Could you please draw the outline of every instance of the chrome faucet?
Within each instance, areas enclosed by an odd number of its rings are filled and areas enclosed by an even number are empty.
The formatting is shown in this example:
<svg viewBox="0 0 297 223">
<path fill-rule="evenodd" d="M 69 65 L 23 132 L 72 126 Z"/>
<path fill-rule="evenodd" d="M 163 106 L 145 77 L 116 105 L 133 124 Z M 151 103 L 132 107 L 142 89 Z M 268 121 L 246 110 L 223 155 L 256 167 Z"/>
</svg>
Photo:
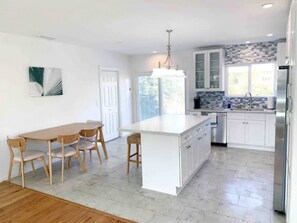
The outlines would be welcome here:
<svg viewBox="0 0 297 223">
<path fill-rule="evenodd" d="M 249 92 L 248 91 L 245 95 L 245 100 L 247 97 L 248 94 L 249 96 L 249 110 L 253 109 L 252 108 L 252 94 Z"/>
</svg>

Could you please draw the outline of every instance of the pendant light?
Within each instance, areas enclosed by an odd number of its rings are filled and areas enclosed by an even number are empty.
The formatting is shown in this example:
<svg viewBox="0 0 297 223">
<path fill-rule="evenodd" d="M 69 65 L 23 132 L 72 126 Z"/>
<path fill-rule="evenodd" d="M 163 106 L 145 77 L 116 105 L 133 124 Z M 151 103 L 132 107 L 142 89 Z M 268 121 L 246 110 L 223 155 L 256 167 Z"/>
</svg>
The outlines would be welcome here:
<svg viewBox="0 0 297 223">
<path fill-rule="evenodd" d="M 173 66 L 172 60 L 171 57 L 171 47 L 170 36 L 173 30 L 166 30 L 166 31 L 168 34 L 167 56 L 166 60 L 162 66 L 160 61 L 158 67 L 159 68 L 154 68 L 152 73 L 151 77 L 156 78 L 176 77 L 186 78 L 186 77 L 183 71 L 178 69 L 178 66 Z"/>
</svg>

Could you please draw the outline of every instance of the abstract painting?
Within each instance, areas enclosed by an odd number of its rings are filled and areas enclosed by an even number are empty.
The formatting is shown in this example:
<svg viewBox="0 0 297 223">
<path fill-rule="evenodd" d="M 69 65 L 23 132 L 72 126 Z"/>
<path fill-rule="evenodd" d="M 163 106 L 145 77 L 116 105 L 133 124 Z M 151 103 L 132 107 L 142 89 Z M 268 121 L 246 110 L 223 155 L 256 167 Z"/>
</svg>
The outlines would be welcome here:
<svg viewBox="0 0 297 223">
<path fill-rule="evenodd" d="M 60 68 L 54 68 L 34 67 L 29 67 L 29 72 L 30 96 L 37 97 L 44 96 L 63 95 L 62 80 L 62 73 Z"/>
</svg>

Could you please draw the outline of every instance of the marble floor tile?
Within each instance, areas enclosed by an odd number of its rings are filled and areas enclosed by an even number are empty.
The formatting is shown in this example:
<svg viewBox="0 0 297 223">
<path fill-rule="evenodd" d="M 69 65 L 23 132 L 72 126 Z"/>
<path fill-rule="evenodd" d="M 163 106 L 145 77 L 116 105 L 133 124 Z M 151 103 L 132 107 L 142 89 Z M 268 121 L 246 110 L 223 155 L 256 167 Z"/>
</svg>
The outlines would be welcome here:
<svg viewBox="0 0 297 223">
<path fill-rule="evenodd" d="M 240 196 L 238 204 L 238 206 L 245 207 L 250 209 L 254 209 L 268 211 L 272 211 L 272 204 L 271 200 L 262 199 L 250 197 L 244 196 Z"/>
<path fill-rule="evenodd" d="M 137 204 L 134 205 L 121 203 L 122 202 L 118 202 L 116 203 L 106 210 L 108 213 L 123 217 L 128 219 L 133 220 L 140 223 L 145 223 L 147 222 L 154 216 L 155 212 L 137 207 Z"/>
<path fill-rule="evenodd" d="M 69 200 L 78 203 L 125 218 L 145 223 L 187 223 L 191 222 L 216 223 L 243 223 L 247 222 L 276 223 L 284 223 L 284 216 L 272 212 L 273 166 L 274 154 L 270 152 L 264 152 L 231 148 L 212 146 L 212 151 L 209 159 L 196 174 L 178 196 L 174 196 L 141 188 L 142 180 L 142 174 L 141 167 L 137 168 L 132 163 L 129 176 L 126 172 L 126 156 L 127 149 L 126 138 L 120 138 L 106 143 L 109 155 L 109 160 L 103 159 L 101 165 L 94 152 L 92 163 L 87 155 L 87 173 L 82 174 L 76 160 L 72 160 L 72 166 L 69 170 L 65 170 L 65 181 L 61 184 L 61 162 L 53 163 L 53 179 L 54 183 L 51 187 L 42 169 L 37 169 L 35 175 L 31 172 L 26 174 L 26 186 L 33 189 Z M 17 184 L 21 184 L 20 177 L 16 177 L 11 180 Z M 102 148 L 99 148 L 103 158 Z"/>
</svg>

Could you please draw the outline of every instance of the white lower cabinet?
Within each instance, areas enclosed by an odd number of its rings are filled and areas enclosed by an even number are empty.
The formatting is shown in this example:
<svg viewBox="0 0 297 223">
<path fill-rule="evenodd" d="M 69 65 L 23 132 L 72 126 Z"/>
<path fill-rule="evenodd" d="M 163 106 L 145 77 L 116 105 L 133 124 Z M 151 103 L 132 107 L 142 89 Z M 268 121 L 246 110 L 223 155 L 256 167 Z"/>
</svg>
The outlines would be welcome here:
<svg viewBox="0 0 297 223">
<path fill-rule="evenodd" d="M 227 142 L 230 143 L 241 144 L 245 144 L 245 127 L 244 120 L 228 119 L 227 120 Z"/>
<path fill-rule="evenodd" d="M 204 123 L 203 126 L 199 126 L 199 128 L 195 129 L 189 133 L 184 134 L 184 137 L 182 136 L 181 157 L 181 169 L 182 181 L 182 185 L 186 185 L 185 184 L 201 166 L 208 158 L 211 151 L 210 125 L 206 125 L 209 123 Z M 183 140 L 184 138 L 188 138 L 188 140 Z"/>
<path fill-rule="evenodd" d="M 246 142 L 247 146 L 248 145 L 265 146 L 265 121 L 257 121 L 249 120 L 245 122 Z"/>
<path fill-rule="evenodd" d="M 263 148 L 265 150 L 272 150 L 274 146 L 275 124 L 275 114 L 256 114 L 246 113 L 248 114 L 242 113 L 227 113 L 227 142 L 229 146 L 234 147 L 241 147 L 255 149 Z"/>
</svg>

